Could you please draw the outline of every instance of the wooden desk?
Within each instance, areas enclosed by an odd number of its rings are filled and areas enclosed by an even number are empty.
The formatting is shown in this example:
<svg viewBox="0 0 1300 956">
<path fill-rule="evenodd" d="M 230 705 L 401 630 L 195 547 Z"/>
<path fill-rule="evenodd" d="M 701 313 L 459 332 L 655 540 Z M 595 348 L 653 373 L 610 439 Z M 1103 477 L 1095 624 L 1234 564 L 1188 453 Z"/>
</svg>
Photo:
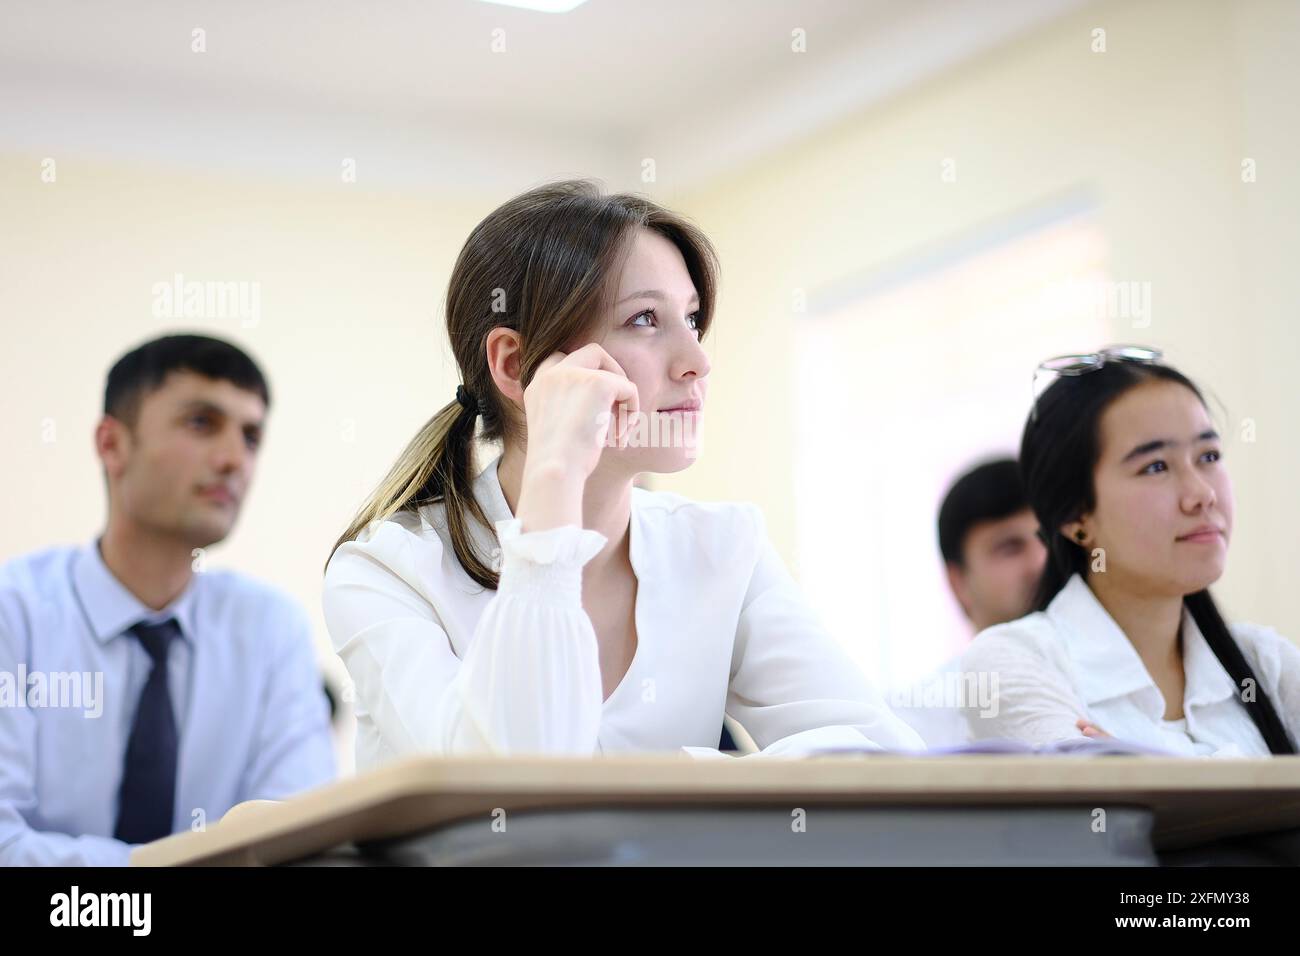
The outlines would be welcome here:
<svg viewBox="0 0 1300 956">
<path fill-rule="evenodd" d="M 1300 826 L 1300 756 L 1242 760 L 1133 757 L 1036 757 L 1008 756 L 914 757 L 840 755 L 811 758 L 765 758 L 705 760 L 666 754 L 590 758 L 414 758 L 327 786 L 281 803 L 241 807 L 204 832 L 180 833 L 135 850 L 131 865 L 269 865 L 303 858 L 346 843 L 415 834 L 457 820 L 489 817 L 494 808 L 513 810 L 685 805 L 818 807 L 1147 806 L 1155 813 L 1155 844 L 1165 850 L 1217 838 Z"/>
</svg>

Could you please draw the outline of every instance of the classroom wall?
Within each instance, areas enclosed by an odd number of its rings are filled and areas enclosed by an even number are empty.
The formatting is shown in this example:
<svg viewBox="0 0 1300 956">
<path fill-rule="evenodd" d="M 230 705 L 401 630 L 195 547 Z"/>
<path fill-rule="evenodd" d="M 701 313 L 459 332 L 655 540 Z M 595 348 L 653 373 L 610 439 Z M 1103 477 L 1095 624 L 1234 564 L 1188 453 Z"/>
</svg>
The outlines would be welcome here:
<svg viewBox="0 0 1300 956">
<path fill-rule="evenodd" d="M 1300 397 L 1291 368 L 1300 358 L 1295 320 L 1300 284 L 1294 260 L 1300 241 L 1300 132 L 1293 101 L 1300 77 L 1294 50 L 1300 35 L 1300 4 L 1271 0 L 1122 0 L 1091 5 L 806 142 L 670 201 L 696 216 L 721 249 L 724 314 L 717 327 L 705 452 L 691 470 L 661 483 L 700 498 L 747 497 L 763 505 L 771 533 L 793 564 L 797 511 L 787 453 L 797 414 L 817 413 L 796 393 L 790 356 L 804 316 L 794 311 L 796 289 L 810 301 L 859 277 L 863 285 L 898 262 L 1066 195 L 1087 194 L 1107 235 L 1112 279 L 1151 283 L 1150 328 L 1115 319 L 1112 340 L 1151 343 L 1224 402 L 1226 456 L 1237 491 L 1236 526 L 1228 572 L 1217 590 L 1226 609 L 1300 639 L 1300 612 L 1287 595 L 1300 565 L 1300 499 L 1292 489 L 1300 464 Z M 847 508 L 879 506 L 853 499 L 853 475 L 841 475 Z M 1256 160 L 1257 181 L 1243 184 L 1240 165 L 1246 156 Z M 846 441 L 870 434 L 867 421 L 846 423 Z M 1106 30 L 1106 53 L 1092 53 L 1093 29 Z M 941 182 L 941 162 L 955 159 L 956 182 Z M 1026 407 L 1033 364 L 1047 356 L 1025 355 Z M 989 349 L 1016 348 L 990 328 Z M 1063 343 L 1062 351 L 1088 350 L 1105 342 Z M 1254 420 L 1255 442 L 1241 440 L 1246 419 Z M 907 415 L 907 409 L 881 408 L 878 415 Z M 870 375 L 871 355 L 862 355 L 863 375 Z"/>
</svg>

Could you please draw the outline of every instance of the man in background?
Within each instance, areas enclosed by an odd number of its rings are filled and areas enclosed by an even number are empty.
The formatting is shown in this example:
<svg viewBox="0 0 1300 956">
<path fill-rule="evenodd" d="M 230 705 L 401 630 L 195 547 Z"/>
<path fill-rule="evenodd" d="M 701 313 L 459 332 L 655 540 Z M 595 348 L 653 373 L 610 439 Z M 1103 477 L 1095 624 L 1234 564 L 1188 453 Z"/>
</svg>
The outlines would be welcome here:
<svg viewBox="0 0 1300 956">
<path fill-rule="evenodd" d="M 1046 549 L 1037 534 L 1038 522 L 1028 505 L 1017 461 L 1006 457 L 981 464 L 963 475 L 949 488 L 938 514 L 939 547 L 951 591 L 971 625 L 970 637 L 986 628 L 1022 617 L 1031 611 L 1034 594 L 1046 560 Z M 949 699 L 959 682 L 949 678 L 956 673 L 954 659 L 893 700 L 895 711 L 920 733 L 930 747 L 959 745 L 969 740 L 965 720 L 957 709 L 960 702 Z"/>
<path fill-rule="evenodd" d="M 234 572 L 208 568 L 206 549 L 230 535 L 252 482 L 270 403 L 268 383 L 252 359 L 230 343 L 201 335 L 172 335 L 147 342 L 120 359 L 110 371 L 94 440 L 107 488 L 107 521 L 102 533 L 81 546 L 49 548 L 0 565 L 0 865 L 122 865 L 133 847 L 181 830 L 204 828 L 236 804 L 250 799 L 280 799 L 328 782 L 336 775 L 328 715 L 308 619 L 299 606 L 272 587 Z M 60 503 L 35 501 L 30 507 L 58 507 Z"/>
</svg>

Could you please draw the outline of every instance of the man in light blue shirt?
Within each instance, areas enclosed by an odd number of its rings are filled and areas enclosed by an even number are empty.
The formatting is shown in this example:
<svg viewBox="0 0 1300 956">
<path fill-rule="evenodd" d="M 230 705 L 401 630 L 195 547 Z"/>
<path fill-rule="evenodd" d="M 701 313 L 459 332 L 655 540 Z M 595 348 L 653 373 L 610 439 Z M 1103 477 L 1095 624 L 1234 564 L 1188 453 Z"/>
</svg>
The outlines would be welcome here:
<svg viewBox="0 0 1300 956">
<path fill-rule="evenodd" d="M 328 714 L 307 617 L 295 602 L 271 587 L 230 571 L 209 569 L 206 548 L 230 534 L 251 481 L 269 402 L 269 387 L 251 359 L 231 344 L 203 336 L 165 336 L 125 355 L 111 370 L 95 439 L 108 487 L 108 522 L 103 534 L 79 547 L 51 548 L 0 565 L 0 865 L 122 865 L 134 844 L 215 822 L 234 804 L 253 799 L 282 799 L 332 780 L 336 772 Z"/>
</svg>

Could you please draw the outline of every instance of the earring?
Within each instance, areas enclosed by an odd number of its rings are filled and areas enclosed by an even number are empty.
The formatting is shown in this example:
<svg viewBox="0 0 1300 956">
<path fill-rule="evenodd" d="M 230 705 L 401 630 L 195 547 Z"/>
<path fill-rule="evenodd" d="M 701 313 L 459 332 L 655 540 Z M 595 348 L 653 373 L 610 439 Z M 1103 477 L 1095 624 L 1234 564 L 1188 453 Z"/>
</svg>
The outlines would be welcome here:
<svg viewBox="0 0 1300 956">
<path fill-rule="evenodd" d="M 1075 538 L 1077 542 L 1082 543 L 1086 537 L 1086 532 L 1082 529 L 1077 529 L 1075 533 Z"/>
</svg>

